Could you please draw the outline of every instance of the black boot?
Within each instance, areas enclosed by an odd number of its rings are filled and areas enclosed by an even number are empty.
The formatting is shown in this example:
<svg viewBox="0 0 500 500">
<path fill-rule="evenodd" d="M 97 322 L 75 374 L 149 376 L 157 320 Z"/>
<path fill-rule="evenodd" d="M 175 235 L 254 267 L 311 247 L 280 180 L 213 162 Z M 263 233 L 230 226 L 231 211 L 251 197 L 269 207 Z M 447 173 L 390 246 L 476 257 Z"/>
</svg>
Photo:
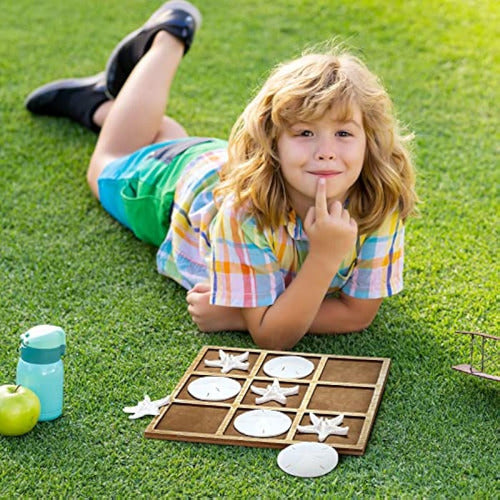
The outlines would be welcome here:
<svg viewBox="0 0 500 500">
<path fill-rule="evenodd" d="M 156 11 L 152 15 L 145 24 L 125 37 L 114 49 L 106 65 L 106 85 L 108 94 L 115 98 L 131 72 L 137 63 L 150 48 L 155 35 L 160 31 L 167 31 L 184 43 L 184 54 L 188 51 L 192 43 L 196 30 L 200 27 L 202 18 L 198 9 L 188 2 L 183 0 L 174 0 L 166 3 Z"/>
<path fill-rule="evenodd" d="M 25 105 L 28 110 L 35 114 L 46 115 L 58 117 L 66 117 L 81 124 L 90 130 L 97 133 L 100 131 L 100 127 L 95 124 L 92 119 L 94 113 L 98 107 L 109 99 L 106 92 L 104 72 L 90 77 L 59 80 L 52 82 L 38 88 L 27 97 Z"/>
</svg>

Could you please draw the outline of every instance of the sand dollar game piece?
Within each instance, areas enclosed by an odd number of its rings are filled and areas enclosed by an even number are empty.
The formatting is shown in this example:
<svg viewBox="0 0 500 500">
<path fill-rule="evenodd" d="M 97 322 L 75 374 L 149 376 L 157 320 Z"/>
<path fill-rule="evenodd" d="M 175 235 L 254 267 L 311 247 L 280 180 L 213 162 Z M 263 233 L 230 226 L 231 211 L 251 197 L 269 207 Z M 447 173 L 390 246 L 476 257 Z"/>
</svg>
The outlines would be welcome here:
<svg viewBox="0 0 500 500">
<path fill-rule="evenodd" d="M 241 384 L 237 381 L 228 377 L 216 377 L 209 376 L 199 378 L 190 383 L 187 389 L 190 395 L 197 399 L 207 401 L 221 401 L 229 399 L 237 395 L 241 389 Z"/>
<path fill-rule="evenodd" d="M 282 379 L 285 378 L 299 379 L 308 376 L 314 369 L 314 365 L 311 361 L 299 356 L 279 356 L 281 357 L 276 357 L 265 363 L 263 367 L 264 372 L 269 376 Z"/>
<path fill-rule="evenodd" d="M 281 435 L 287 431 L 290 427 L 292 422 L 289 416 L 281 412 L 273 410 L 253 410 L 240 414 L 234 421 L 234 426 L 239 432 L 248 436 L 257 437 L 268 437 Z"/>
<path fill-rule="evenodd" d="M 286 473 L 299 477 L 316 477 L 324 475 L 328 473 L 336 467 L 338 463 L 338 452 L 332 447 L 322 443 L 304 442 L 291 445 L 283 449 L 278 455 L 277 462 L 279 467 Z"/>
</svg>

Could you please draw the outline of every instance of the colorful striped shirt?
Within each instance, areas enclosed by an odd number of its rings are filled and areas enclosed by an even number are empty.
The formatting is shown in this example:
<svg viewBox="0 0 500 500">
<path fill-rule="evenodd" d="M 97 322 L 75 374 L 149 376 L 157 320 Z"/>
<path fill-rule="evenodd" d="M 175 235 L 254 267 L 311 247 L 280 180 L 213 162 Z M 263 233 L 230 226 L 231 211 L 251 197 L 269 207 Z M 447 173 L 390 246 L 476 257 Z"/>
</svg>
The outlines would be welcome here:
<svg viewBox="0 0 500 500">
<path fill-rule="evenodd" d="M 236 209 L 230 197 L 217 210 L 211 193 L 219 180 L 218 171 L 227 159 L 227 151 L 223 148 L 203 153 L 190 161 L 180 179 L 176 189 L 170 229 L 157 254 L 157 264 L 159 272 L 173 279 L 187 289 L 202 281 L 211 283 L 211 303 L 224 306 L 243 307 L 257 307 L 272 305 L 298 273 L 308 253 L 309 243 L 300 219 L 291 211 L 278 229 L 259 230 L 255 219 L 242 208 Z M 377 230 L 371 234 L 358 236 L 357 243 L 345 258 L 332 281 L 328 294 L 339 291 L 357 298 L 379 298 L 393 295 L 403 289 L 404 227 L 396 212 L 389 216 Z"/>
</svg>

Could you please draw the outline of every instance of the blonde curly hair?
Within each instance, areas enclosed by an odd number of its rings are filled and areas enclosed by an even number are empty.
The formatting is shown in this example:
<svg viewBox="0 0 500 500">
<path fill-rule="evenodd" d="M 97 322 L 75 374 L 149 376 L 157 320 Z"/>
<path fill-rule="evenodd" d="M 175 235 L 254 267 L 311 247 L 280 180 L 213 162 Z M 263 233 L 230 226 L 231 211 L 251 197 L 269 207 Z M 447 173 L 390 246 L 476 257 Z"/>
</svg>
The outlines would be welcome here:
<svg viewBox="0 0 500 500">
<path fill-rule="evenodd" d="M 295 122 L 316 120 L 332 107 L 344 118 L 349 118 L 355 102 L 360 108 L 367 141 L 364 164 L 359 178 L 349 190 L 349 212 L 357 221 L 360 234 L 368 233 L 378 228 L 386 217 L 397 209 L 403 221 L 416 210 L 417 196 L 415 192 L 415 174 L 409 152 L 405 145 L 412 137 L 401 135 L 390 98 L 377 77 L 354 55 L 335 49 L 325 53 L 310 53 L 276 67 L 262 87 L 237 120 L 230 134 L 227 163 L 220 169 L 221 182 L 215 193 L 218 200 L 227 195 L 233 195 L 237 207 L 242 207 L 255 217 L 260 228 L 277 228 L 292 209 L 280 167 L 280 161 L 277 151 L 277 142 L 281 132 Z"/>
</svg>

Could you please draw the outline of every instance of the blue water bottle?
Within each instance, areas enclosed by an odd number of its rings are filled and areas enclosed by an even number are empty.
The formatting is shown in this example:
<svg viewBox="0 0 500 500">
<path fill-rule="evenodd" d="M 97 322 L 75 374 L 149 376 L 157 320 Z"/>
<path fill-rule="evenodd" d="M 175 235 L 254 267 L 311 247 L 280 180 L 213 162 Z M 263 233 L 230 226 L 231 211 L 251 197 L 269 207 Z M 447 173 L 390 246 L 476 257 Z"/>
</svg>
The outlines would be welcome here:
<svg viewBox="0 0 500 500">
<path fill-rule="evenodd" d="M 20 358 L 17 367 L 17 383 L 30 389 L 40 398 L 41 410 L 39 421 L 53 420 L 62 414 L 63 404 L 63 383 L 64 371 L 61 357 L 64 353 L 66 345 L 65 332 L 59 327 L 51 325 L 39 325 L 30 329 L 25 333 L 21 335 Z"/>
</svg>

